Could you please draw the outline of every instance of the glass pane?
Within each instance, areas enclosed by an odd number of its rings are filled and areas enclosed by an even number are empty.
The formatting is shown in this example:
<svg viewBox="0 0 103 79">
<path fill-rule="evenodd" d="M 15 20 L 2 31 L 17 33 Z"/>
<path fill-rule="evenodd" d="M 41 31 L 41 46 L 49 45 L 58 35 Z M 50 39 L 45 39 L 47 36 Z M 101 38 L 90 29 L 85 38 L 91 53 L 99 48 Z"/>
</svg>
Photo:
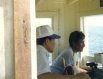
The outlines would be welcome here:
<svg viewBox="0 0 103 79">
<path fill-rule="evenodd" d="M 36 26 L 47 25 L 51 26 L 52 28 L 52 18 L 36 18 Z"/>
<path fill-rule="evenodd" d="M 96 53 L 102 53 L 103 51 L 103 15 L 98 15 L 94 16 L 88 16 L 84 18 L 85 28 L 87 28 L 88 38 L 88 43 L 89 51 L 89 55 L 94 55 Z"/>
</svg>

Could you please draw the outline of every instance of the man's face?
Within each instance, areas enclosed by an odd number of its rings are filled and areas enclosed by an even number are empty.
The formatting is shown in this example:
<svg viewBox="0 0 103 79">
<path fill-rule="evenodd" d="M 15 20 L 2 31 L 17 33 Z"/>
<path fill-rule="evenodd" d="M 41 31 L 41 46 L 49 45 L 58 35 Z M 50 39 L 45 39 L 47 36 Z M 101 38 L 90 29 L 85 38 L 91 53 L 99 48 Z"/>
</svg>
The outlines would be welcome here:
<svg viewBox="0 0 103 79">
<path fill-rule="evenodd" d="M 55 39 L 46 39 L 46 43 L 45 41 L 46 45 L 45 43 L 47 49 L 49 52 L 53 52 L 55 45 Z"/>
<path fill-rule="evenodd" d="M 82 39 L 78 41 L 79 42 L 75 44 L 75 48 L 78 52 L 82 52 L 84 47 L 85 47 L 84 40 L 85 39 Z"/>
</svg>

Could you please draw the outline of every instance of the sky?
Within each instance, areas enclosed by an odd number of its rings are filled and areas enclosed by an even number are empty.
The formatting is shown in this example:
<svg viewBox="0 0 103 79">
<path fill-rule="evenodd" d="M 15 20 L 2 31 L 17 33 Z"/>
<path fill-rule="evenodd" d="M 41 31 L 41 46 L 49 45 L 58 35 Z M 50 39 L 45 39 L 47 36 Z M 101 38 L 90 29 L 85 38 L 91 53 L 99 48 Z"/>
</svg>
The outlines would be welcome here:
<svg viewBox="0 0 103 79">
<path fill-rule="evenodd" d="M 51 27 L 52 23 L 52 19 L 50 18 L 36 18 L 36 25 L 37 27 L 43 25 L 50 25 Z"/>
<path fill-rule="evenodd" d="M 97 15 L 93 16 L 89 16 L 85 17 L 85 21 L 87 26 L 89 25 L 90 26 L 96 26 L 103 27 L 103 15 Z"/>
</svg>

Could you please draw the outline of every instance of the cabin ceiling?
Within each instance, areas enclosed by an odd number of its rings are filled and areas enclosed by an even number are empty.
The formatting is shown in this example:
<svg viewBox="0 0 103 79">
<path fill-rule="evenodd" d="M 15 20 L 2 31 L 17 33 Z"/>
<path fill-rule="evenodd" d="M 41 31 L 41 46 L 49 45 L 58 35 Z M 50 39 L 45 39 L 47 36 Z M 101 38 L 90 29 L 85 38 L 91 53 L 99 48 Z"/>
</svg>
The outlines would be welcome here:
<svg viewBox="0 0 103 79">
<path fill-rule="evenodd" d="M 36 0 L 36 5 L 39 3 L 43 2 L 48 3 L 52 3 L 63 4 L 67 2 L 68 1 L 70 0 Z"/>
<path fill-rule="evenodd" d="M 36 0 L 36 5 L 42 2 L 43 4 L 43 2 L 47 3 L 51 3 L 60 4 L 67 4 L 65 3 L 70 4 L 72 4 L 80 0 Z"/>
</svg>

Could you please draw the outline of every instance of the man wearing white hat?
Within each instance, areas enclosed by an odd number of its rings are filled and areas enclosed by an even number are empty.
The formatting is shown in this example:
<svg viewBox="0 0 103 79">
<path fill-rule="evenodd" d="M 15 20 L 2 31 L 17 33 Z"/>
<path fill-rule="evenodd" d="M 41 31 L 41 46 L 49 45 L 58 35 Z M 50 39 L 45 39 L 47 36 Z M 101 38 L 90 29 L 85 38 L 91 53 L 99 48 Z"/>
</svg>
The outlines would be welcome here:
<svg viewBox="0 0 103 79">
<path fill-rule="evenodd" d="M 63 75 L 51 73 L 50 66 L 49 68 L 48 54 L 51 52 L 52 53 L 55 46 L 55 39 L 59 39 L 60 37 L 60 36 L 53 32 L 53 31 L 48 25 L 45 25 L 37 27 L 36 32 L 36 34 L 37 38 L 36 36 L 37 42 L 37 71 L 38 79 L 91 79 L 87 76 L 89 75 L 83 74 L 85 73 L 78 74 L 74 76 L 75 75 L 70 75 L 66 76 L 68 75 Z"/>
</svg>

